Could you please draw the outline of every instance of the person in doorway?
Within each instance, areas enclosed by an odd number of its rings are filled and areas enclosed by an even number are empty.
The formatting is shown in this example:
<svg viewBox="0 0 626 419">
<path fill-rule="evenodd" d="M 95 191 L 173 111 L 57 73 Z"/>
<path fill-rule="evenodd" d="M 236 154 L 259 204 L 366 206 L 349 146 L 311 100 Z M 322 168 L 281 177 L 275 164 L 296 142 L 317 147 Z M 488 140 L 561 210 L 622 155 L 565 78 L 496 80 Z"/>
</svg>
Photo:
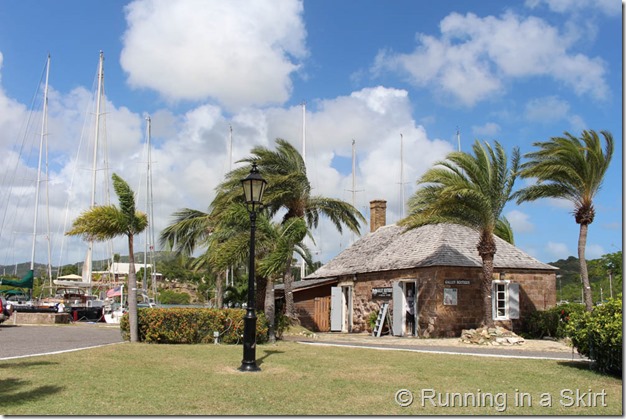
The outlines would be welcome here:
<svg viewBox="0 0 626 419">
<path fill-rule="evenodd" d="M 414 336 L 415 332 L 414 327 L 415 313 L 414 294 L 412 289 L 407 289 L 406 304 L 405 310 L 406 312 L 406 317 L 407 335 Z"/>
</svg>

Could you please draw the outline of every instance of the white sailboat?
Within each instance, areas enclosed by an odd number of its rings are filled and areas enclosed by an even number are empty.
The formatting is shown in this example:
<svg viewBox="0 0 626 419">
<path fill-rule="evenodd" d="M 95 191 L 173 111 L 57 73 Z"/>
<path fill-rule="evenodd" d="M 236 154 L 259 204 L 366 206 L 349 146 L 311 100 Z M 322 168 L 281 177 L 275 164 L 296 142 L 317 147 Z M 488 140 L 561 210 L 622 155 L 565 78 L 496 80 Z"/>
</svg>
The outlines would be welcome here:
<svg viewBox="0 0 626 419">
<path fill-rule="evenodd" d="M 94 242 L 89 240 L 81 274 L 81 280 L 77 281 L 60 278 L 52 281 L 57 288 L 57 296 L 63 296 L 66 301 L 66 311 L 70 312 L 75 320 L 85 319 L 96 321 L 102 320 L 103 308 L 105 303 L 98 295 L 94 295 L 93 272 L 93 254 Z M 97 88 L 95 100 L 95 115 L 93 149 L 92 154 L 90 209 L 96 205 L 96 194 L 99 168 L 98 167 L 99 159 L 101 127 L 101 119 L 105 114 L 102 110 L 104 91 L 104 55 L 101 50 L 99 57 L 99 61 L 97 73 Z M 104 152 L 104 180 L 108 183 L 107 158 Z"/>
<path fill-rule="evenodd" d="M 38 224 L 41 189 L 41 183 L 46 181 L 46 197 L 48 196 L 47 191 L 48 166 L 47 157 L 48 143 L 47 145 L 48 101 L 48 92 L 50 68 L 50 55 L 48 54 L 45 67 L 45 79 L 43 91 L 42 115 L 38 149 L 37 174 L 35 185 L 35 195 L 32 237 L 32 242 L 30 264 L 29 270 L 21 280 L 15 280 L 0 278 L 0 285 L 10 286 L 29 290 L 29 295 L 26 301 L 15 302 L 11 301 L 16 311 L 33 311 L 37 308 L 33 300 L 32 292 L 34 280 L 34 274 L 36 250 L 38 230 Z M 51 281 L 52 275 L 51 270 L 51 264 L 50 225 L 49 214 L 47 211 L 48 218 L 46 219 L 48 232 L 45 236 L 47 243 L 48 262 L 46 272 L 47 276 Z M 42 179 L 43 165 L 45 168 L 45 179 Z M 25 142 L 29 132 L 25 132 L 24 140 Z"/>
</svg>

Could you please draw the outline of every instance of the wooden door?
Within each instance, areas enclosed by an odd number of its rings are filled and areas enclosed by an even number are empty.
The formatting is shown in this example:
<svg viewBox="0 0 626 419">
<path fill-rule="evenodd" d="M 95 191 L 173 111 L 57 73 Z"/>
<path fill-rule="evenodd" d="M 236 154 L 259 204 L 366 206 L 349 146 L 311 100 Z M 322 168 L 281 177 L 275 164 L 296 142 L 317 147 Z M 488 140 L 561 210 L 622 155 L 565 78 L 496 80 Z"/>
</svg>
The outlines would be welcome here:
<svg viewBox="0 0 626 419">
<path fill-rule="evenodd" d="M 316 297 L 314 301 L 314 321 L 316 325 L 319 332 L 328 332 L 330 329 L 330 296 L 325 297 Z"/>
</svg>

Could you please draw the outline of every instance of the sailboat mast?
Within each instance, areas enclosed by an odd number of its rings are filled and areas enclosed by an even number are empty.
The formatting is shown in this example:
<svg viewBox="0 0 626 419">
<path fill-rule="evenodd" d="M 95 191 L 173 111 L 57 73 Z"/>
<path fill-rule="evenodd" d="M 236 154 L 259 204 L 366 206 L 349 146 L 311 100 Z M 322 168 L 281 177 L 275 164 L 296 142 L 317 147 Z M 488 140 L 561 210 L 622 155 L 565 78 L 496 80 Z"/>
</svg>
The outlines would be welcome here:
<svg viewBox="0 0 626 419">
<path fill-rule="evenodd" d="M 458 125 L 457 127 L 457 133 L 456 131 L 457 137 L 458 149 L 459 153 L 461 151 L 461 147 L 460 132 Z"/>
<path fill-rule="evenodd" d="M 405 198 L 404 181 L 403 158 L 403 135 L 404 134 L 400 133 L 400 140 L 401 138 L 400 145 L 400 196 L 401 216 L 402 220 L 405 216 Z"/>
<path fill-rule="evenodd" d="M 303 161 L 306 168 L 306 101 L 303 101 L 302 104 L 302 155 Z M 301 280 L 306 276 L 306 269 L 305 262 L 303 257 L 301 257 Z"/>
<path fill-rule="evenodd" d="M 151 117 L 146 117 L 147 124 L 146 128 L 147 146 L 147 171 L 146 182 L 147 206 L 148 224 L 146 244 L 147 248 L 145 253 L 150 255 L 149 260 L 152 267 L 151 270 L 151 281 L 152 289 L 155 300 L 156 300 L 157 291 L 156 276 L 156 266 L 154 258 L 154 245 L 155 241 L 154 234 L 153 196 L 152 168 L 151 155 Z M 147 283 L 146 279 L 147 271 L 147 267 L 144 265 L 144 290 L 147 294 Z"/>
<path fill-rule="evenodd" d="M 36 250 L 36 242 L 38 218 L 39 199 L 41 182 L 41 173 L 44 149 L 44 144 L 47 133 L 47 118 L 48 96 L 49 71 L 50 67 L 50 55 L 48 54 L 46 65 L 46 70 L 43 101 L 43 109 L 39 150 L 38 165 L 36 185 L 34 214 L 33 231 L 30 270 L 34 271 L 35 256 Z"/>
<path fill-rule="evenodd" d="M 94 134 L 94 143 L 92 165 L 92 186 L 91 193 L 90 208 L 94 208 L 96 201 L 97 166 L 97 160 L 99 143 L 101 107 L 102 89 L 104 74 L 103 70 L 104 56 L 103 52 L 100 50 L 98 73 L 98 81 L 96 97 L 95 129 Z M 92 282 L 92 268 L 93 246 L 93 239 L 88 242 L 87 256 L 85 261 L 86 269 L 83 269 L 83 281 Z"/>
</svg>

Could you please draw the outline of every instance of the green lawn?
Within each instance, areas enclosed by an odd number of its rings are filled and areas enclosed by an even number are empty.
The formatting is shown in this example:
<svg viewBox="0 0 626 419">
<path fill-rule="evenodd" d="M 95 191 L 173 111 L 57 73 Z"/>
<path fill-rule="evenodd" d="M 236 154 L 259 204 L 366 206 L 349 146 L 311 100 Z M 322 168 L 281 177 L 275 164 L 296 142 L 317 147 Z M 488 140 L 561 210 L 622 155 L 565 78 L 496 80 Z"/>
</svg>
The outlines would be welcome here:
<svg viewBox="0 0 626 419">
<path fill-rule="evenodd" d="M 622 380 L 591 372 L 585 363 L 538 360 L 519 360 L 305 345 L 281 341 L 278 345 L 262 345 L 257 348 L 257 358 L 262 371 L 257 373 L 242 373 L 236 370 L 242 359 L 242 347 L 223 345 L 172 345 L 122 344 L 64 354 L 0 361 L 0 414 L 11 415 L 302 415 L 350 414 L 354 415 L 437 414 L 514 414 L 571 415 L 622 414 Z M 396 392 L 406 388 L 412 394 L 399 396 L 403 402 L 412 395 L 413 404 L 402 408 L 395 400 Z M 446 395 L 453 398 L 458 407 L 443 407 Z M 526 393 L 524 408 L 517 401 Z"/>
</svg>

